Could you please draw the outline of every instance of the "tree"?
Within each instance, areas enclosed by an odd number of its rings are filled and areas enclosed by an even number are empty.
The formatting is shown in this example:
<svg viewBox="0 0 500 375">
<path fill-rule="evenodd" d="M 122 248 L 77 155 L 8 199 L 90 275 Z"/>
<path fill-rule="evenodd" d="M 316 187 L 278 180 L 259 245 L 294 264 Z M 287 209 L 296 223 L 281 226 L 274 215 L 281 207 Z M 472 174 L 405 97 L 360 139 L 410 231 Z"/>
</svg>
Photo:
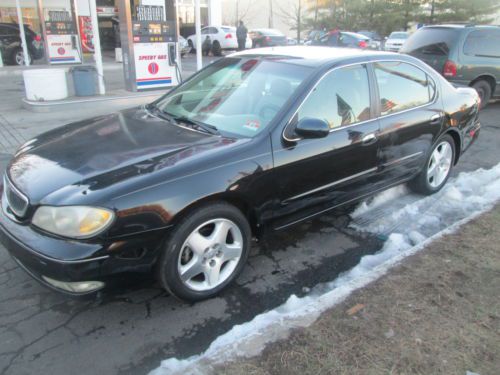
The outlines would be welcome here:
<svg viewBox="0 0 500 375">
<path fill-rule="evenodd" d="M 376 30 L 380 35 L 386 35 L 395 30 L 406 30 L 412 22 L 431 24 L 447 22 L 466 22 L 483 23 L 489 21 L 489 15 L 498 4 L 498 0 L 304 0 L 309 11 L 315 15 L 314 20 L 309 19 L 302 21 L 311 27 L 317 28 L 322 25 L 331 29 L 336 28 L 354 31 L 362 29 Z"/>
<path fill-rule="evenodd" d="M 278 13 L 283 22 L 287 24 L 291 29 L 297 31 L 297 41 L 300 41 L 301 37 L 301 33 L 305 26 L 305 10 L 302 3 L 303 0 L 296 0 L 293 2 L 289 2 L 286 9 L 278 5 Z"/>
</svg>

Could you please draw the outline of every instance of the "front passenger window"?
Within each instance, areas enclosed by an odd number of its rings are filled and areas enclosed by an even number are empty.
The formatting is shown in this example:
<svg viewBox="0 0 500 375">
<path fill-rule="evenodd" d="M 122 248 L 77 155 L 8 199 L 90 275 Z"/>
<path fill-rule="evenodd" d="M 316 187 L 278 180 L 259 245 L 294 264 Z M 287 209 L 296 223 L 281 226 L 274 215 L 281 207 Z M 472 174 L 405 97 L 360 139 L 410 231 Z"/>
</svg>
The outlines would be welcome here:
<svg viewBox="0 0 500 375">
<path fill-rule="evenodd" d="M 359 65 L 334 70 L 326 75 L 313 90 L 300 107 L 297 114 L 297 121 L 306 118 L 315 118 L 323 120 L 328 123 L 330 129 L 341 128 L 339 127 L 350 125 L 370 119 L 370 96 L 367 69 L 363 66 Z"/>
</svg>

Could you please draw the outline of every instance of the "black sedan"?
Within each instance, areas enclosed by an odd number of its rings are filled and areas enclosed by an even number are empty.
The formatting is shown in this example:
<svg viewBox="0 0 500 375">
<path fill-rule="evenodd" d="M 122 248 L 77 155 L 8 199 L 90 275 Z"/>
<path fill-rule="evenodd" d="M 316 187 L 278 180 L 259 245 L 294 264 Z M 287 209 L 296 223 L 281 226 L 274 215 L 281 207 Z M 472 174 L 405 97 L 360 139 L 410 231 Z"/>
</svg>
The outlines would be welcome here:
<svg viewBox="0 0 500 375">
<path fill-rule="evenodd" d="M 131 272 L 154 273 L 163 287 L 182 299 L 198 300 L 215 295 L 233 281 L 245 265 L 252 237 L 270 231 L 283 229 L 339 206 L 354 202 L 389 187 L 406 182 L 417 192 L 431 195 L 443 187 L 453 166 L 479 135 L 478 94 L 470 88 L 456 89 L 427 65 L 412 57 L 389 53 L 318 47 L 278 47 L 236 53 L 211 64 L 178 87 L 149 105 L 70 124 L 39 136 L 23 145 L 8 166 L 3 181 L 0 217 L 0 239 L 19 264 L 35 278 L 52 288 L 74 294 L 91 293 L 104 287 L 119 275 Z"/>
<path fill-rule="evenodd" d="M 364 35 L 352 32 L 335 30 L 333 30 L 324 34 L 311 42 L 311 45 L 321 46 L 338 47 L 350 48 L 369 49 L 377 49 L 376 46 L 372 46 L 370 38 Z"/>
<path fill-rule="evenodd" d="M 278 30 L 272 29 L 257 29 L 249 31 L 249 36 L 252 41 L 252 48 L 268 47 L 277 46 L 283 46 L 287 45 L 287 37 L 282 33 Z"/>
<path fill-rule="evenodd" d="M 0 52 L 2 56 L 4 64 L 19 65 L 24 65 L 24 54 L 20 34 L 20 28 L 18 24 L 6 23 L 0 23 Z M 28 52 L 31 60 L 36 60 L 42 58 L 44 54 L 44 48 L 41 36 L 30 29 L 28 25 L 24 25 L 25 34 Z"/>
</svg>

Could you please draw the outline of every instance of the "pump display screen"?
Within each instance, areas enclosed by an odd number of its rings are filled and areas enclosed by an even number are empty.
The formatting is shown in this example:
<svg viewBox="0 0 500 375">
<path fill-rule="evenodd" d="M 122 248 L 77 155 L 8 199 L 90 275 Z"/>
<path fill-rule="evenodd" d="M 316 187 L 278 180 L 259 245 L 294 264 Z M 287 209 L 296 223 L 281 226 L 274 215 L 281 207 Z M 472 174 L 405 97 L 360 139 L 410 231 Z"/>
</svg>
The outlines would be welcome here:
<svg viewBox="0 0 500 375">
<path fill-rule="evenodd" d="M 132 2 L 131 12 L 133 24 L 132 29 L 133 39 L 133 43 L 144 43 L 167 42 L 175 41 L 175 20 L 168 20 L 168 15 L 164 6 L 158 5 L 145 5 L 141 2 L 136 0 L 131 0 Z"/>
</svg>

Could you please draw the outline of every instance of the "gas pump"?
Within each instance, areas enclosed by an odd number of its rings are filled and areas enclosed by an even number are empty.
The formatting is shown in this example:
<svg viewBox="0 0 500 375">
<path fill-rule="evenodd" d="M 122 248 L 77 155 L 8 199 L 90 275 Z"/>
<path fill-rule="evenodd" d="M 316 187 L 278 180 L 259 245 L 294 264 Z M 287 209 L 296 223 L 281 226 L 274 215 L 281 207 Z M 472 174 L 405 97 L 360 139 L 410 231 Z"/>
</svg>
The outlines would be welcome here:
<svg viewBox="0 0 500 375">
<path fill-rule="evenodd" d="M 176 18 L 174 0 L 121 0 L 119 4 L 120 28 L 120 35 L 123 57 L 124 74 L 127 90 L 134 91 L 163 88 L 177 85 L 179 82 L 178 77 L 179 73 L 176 62 Z"/>
<path fill-rule="evenodd" d="M 68 64 L 81 63 L 81 57 L 80 42 L 78 36 L 78 32 L 75 19 L 75 14 L 72 5 L 69 5 L 69 9 L 53 10 L 46 9 L 44 16 L 44 28 L 46 36 L 48 57 L 49 64 Z"/>
</svg>

